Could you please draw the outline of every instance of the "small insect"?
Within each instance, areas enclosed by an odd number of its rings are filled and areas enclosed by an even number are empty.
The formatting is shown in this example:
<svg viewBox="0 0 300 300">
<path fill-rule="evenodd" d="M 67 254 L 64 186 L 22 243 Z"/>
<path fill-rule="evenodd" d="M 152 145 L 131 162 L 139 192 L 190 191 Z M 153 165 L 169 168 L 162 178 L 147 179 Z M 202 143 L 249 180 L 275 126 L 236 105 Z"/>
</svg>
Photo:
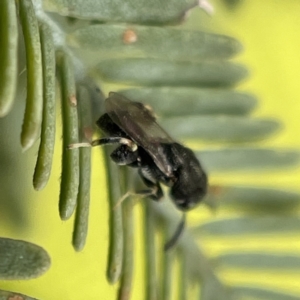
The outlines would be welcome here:
<svg viewBox="0 0 300 300">
<path fill-rule="evenodd" d="M 120 145 L 110 154 L 112 160 L 119 165 L 124 165 L 138 169 L 139 175 L 148 189 L 139 193 L 157 201 L 163 197 L 163 192 L 160 184 L 162 183 L 170 188 L 170 196 L 177 208 L 181 211 L 185 212 L 195 207 L 205 195 L 207 191 L 207 176 L 195 155 L 192 151 L 175 141 L 157 124 L 155 115 L 151 109 L 142 103 L 134 102 L 115 92 L 110 92 L 108 97 L 105 101 L 105 105 L 106 113 L 103 114 L 96 123 L 99 127 L 107 136 L 91 143 L 81 143 L 69 145 L 69 148 L 103 145 L 108 144 L 116 144 Z M 185 213 L 183 213 L 183 217 L 176 231 L 171 239 L 165 244 L 165 251 L 174 246 L 182 233 L 185 225 Z"/>
</svg>

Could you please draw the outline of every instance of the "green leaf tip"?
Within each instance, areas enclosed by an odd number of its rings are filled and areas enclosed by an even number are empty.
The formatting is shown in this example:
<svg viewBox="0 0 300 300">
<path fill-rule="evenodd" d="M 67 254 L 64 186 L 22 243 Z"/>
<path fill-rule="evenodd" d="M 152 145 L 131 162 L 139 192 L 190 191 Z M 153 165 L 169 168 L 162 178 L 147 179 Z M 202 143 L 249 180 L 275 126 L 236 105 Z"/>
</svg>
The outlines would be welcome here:
<svg viewBox="0 0 300 300">
<path fill-rule="evenodd" d="M 245 142 L 261 140 L 276 132 L 280 126 L 280 125 L 276 120 L 258 119 L 235 116 L 225 116 L 221 115 L 219 116 L 197 116 L 181 117 L 169 118 L 162 120 L 162 126 L 169 132 L 176 132 L 176 136 L 180 139 L 189 138 L 199 139 L 207 141 L 222 142 Z"/>
<path fill-rule="evenodd" d="M 129 1 L 107 0 L 98 1 L 88 0 L 83 1 L 81 0 L 44 0 L 43 5 L 44 9 L 50 11 L 63 15 L 85 19 L 95 20 L 107 22 L 122 22 L 148 24 L 157 24 L 176 23 L 180 22 L 185 18 L 188 11 L 193 8 L 198 6 L 199 1 L 195 0 L 173 0 L 155 1 L 155 3 L 147 0 L 133 0 Z"/>
<path fill-rule="evenodd" d="M 270 214 L 271 213 L 276 213 L 281 214 L 284 212 L 291 212 L 299 206 L 300 202 L 300 193 L 290 191 L 264 187 L 244 186 L 224 186 L 221 185 L 217 186 L 211 186 L 209 189 L 209 193 L 205 199 L 205 203 L 212 207 L 222 206 L 231 207 L 238 211 L 242 211 L 245 213 L 256 213 L 261 214 L 262 212 Z"/>
<path fill-rule="evenodd" d="M 0 0 L 1 40 L 1 53 L 0 76 L 0 117 L 3 117 L 8 114 L 12 107 L 15 98 L 17 85 L 18 68 L 17 64 L 18 36 L 18 23 L 17 18 L 16 5 L 14 1 L 8 0 Z"/>
<path fill-rule="evenodd" d="M 248 73 L 246 69 L 240 65 L 225 61 L 183 62 L 159 59 L 143 58 L 129 58 L 125 59 L 120 59 L 106 60 L 98 64 L 96 71 L 101 78 L 108 81 L 139 85 L 152 86 L 187 86 L 191 87 L 196 86 L 219 87 L 226 86 L 231 86 L 235 84 L 246 77 Z"/>
<path fill-rule="evenodd" d="M 77 198 L 77 203 L 72 242 L 73 246 L 76 251 L 81 251 L 85 245 L 88 232 L 89 204 L 90 206 L 90 189 L 91 167 L 91 148 L 81 148 L 79 151 L 79 169 L 80 167 L 79 188 Z M 93 125 L 91 119 L 92 121 L 92 114 L 91 101 L 89 93 L 87 89 L 83 86 L 79 85 L 77 89 L 79 124 L 79 131 L 80 141 L 85 142 L 91 142 L 93 130 L 92 129 Z"/>
<path fill-rule="evenodd" d="M 36 298 L 34 298 L 27 296 L 23 294 L 17 293 L 10 291 L 8 291 L 0 290 L 0 300 L 39 300 Z"/>
<path fill-rule="evenodd" d="M 57 66 L 59 73 L 61 92 L 62 122 L 63 128 L 62 171 L 60 191 L 59 210 L 61 219 L 65 220 L 70 218 L 74 211 L 77 203 L 77 199 L 79 183 L 79 149 L 68 149 L 68 145 L 74 143 L 78 143 L 78 126 L 77 105 L 76 92 L 75 79 L 71 60 L 67 54 L 61 51 L 56 52 Z"/>
<path fill-rule="evenodd" d="M 222 219 L 206 223 L 200 226 L 194 228 L 193 231 L 196 234 L 204 234 L 220 236 L 227 236 L 251 234 L 276 234 L 290 232 L 300 232 L 300 218 L 293 216 L 274 216 L 269 216 L 243 217 L 227 219 Z"/>
<path fill-rule="evenodd" d="M 33 185 L 36 190 L 40 190 L 45 187 L 49 179 L 51 171 L 55 140 L 56 103 L 55 102 L 55 73 L 56 69 L 55 62 L 55 51 L 50 28 L 44 23 L 40 22 L 39 25 L 41 41 L 42 60 L 43 72 L 43 117 L 42 122 L 41 137 L 38 155 L 33 178 Z"/>
<path fill-rule="evenodd" d="M 5 280 L 19 280 L 30 279 L 38 277 L 45 273 L 49 269 L 51 262 L 50 258 L 46 251 L 41 247 L 31 243 L 20 240 L 15 240 L 7 238 L 0 238 L 0 279 Z"/>
<path fill-rule="evenodd" d="M 159 117 L 180 117 L 195 115 L 216 115 L 220 114 L 227 115 L 245 115 L 250 113 L 255 108 L 257 101 L 253 95 L 226 89 L 195 88 L 187 87 L 143 87 L 141 88 L 133 88 L 119 91 L 119 93 L 134 101 L 142 102 L 152 107 Z"/>
<path fill-rule="evenodd" d="M 198 31 L 184 30 L 168 27 L 160 27 L 116 24 L 98 24 L 84 27 L 78 29 L 68 35 L 68 44 L 73 47 L 83 49 L 87 54 L 91 51 L 96 52 L 98 56 L 112 58 L 136 57 L 157 58 L 163 58 L 175 60 L 187 60 L 191 61 L 208 60 L 218 60 L 231 58 L 241 50 L 241 46 L 239 42 L 231 37 Z"/>
<path fill-rule="evenodd" d="M 19 1 L 19 8 L 21 24 L 25 43 L 26 53 L 27 79 L 27 96 L 25 112 L 21 135 L 21 144 L 24 151 L 28 150 L 35 142 L 38 139 L 40 132 L 42 120 L 43 98 L 43 80 L 41 48 L 40 37 L 37 18 L 36 17 L 33 5 L 31 0 Z"/>
<path fill-rule="evenodd" d="M 299 270 L 300 266 L 300 256 L 285 254 L 280 254 L 265 252 L 251 252 L 250 251 L 241 253 L 239 252 L 231 253 L 227 253 L 219 255 L 215 260 L 218 265 L 235 268 L 250 269 L 263 270 L 261 269 L 276 270 L 286 270 L 290 271 L 295 270 Z"/>
<path fill-rule="evenodd" d="M 210 172 L 236 171 L 237 170 L 246 172 L 261 171 L 267 172 L 273 169 L 292 167 L 300 163 L 300 153 L 292 150 L 278 150 L 263 148 L 244 148 L 236 148 L 212 150 L 195 151 L 197 155 L 203 164 L 204 169 Z"/>
<path fill-rule="evenodd" d="M 297 300 L 299 299 L 299 295 L 294 295 L 286 293 L 282 291 L 282 292 L 276 289 L 272 289 L 272 290 L 254 286 L 235 286 L 231 288 L 234 294 L 240 298 L 241 297 L 247 297 L 244 299 L 248 299 L 250 296 L 250 299 L 265 300 Z"/>
</svg>

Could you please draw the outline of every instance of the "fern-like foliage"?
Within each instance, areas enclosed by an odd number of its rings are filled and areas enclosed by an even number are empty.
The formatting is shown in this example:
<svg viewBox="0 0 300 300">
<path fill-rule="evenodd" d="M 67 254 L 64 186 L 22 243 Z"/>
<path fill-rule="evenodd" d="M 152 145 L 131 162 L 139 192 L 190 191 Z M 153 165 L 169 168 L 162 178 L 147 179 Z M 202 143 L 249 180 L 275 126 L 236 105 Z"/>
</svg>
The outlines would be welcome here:
<svg viewBox="0 0 300 300">
<path fill-rule="evenodd" d="M 92 140 L 95 121 L 103 112 L 104 91 L 108 83 L 121 86 L 118 92 L 131 99 L 149 104 L 161 118 L 161 123 L 176 139 L 193 141 L 195 151 L 208 173 L 251 170 L 257 172 L 270 168 L 290 167 L 299 162 L 299 153 L 291 150 L 286 151 L 249 146 L 250 142 L 262 141 L 278 130 L 281 124 L 276 120 L 249 116 L 257 103 L 255 96 L 232 89 L 248 74 L 246 68 L 229 60 L 241 51 L 241 44 L 231 37 L 199 31 L 183 30 L 180 26 L 168 27 L 162 26 L 181 23 L 186 17 L 189 10 L 198 6 L 210 8 L 208 1 L 182 0 L 153 1 L 145 0 L 115 1 L 85 0 L 2 0 L 0 5 L 1 29 L 0 116 L 5 117 L 12 109 L 20 83 L 18 67 L 23 61 L 18 49 L 24 49 L 26 56 L 26 76 L 27 98 L 21 134 L 21 146 L 25 152 L 41 138 L 33 180 L 34 189 L 41 190 L 47 185 L 51 172 L 55 140 L 56 100 L 60 97 L 63 132 L 61 181 L 59 203 L 59 213 L 62 220 L 67 220 L 75 213 L 74 229 L 72 242 L 75 250 L 80 251 L 84 248 L 88 230 L 90 192 L 91 152 L 90 148 L 68 150 L 68 144 Z M 187 230 L 174 250 L 165 253 L 161 250 L 178 223 L 179 217 L 167 198 L 160 204 L 147 201 L 143 202 L 146 270 L 145 275 L 145 299 L 173 299 L 172 286 L 175 282 L 179 286 L 178 299 L 188 299 L 190 285 L 196 284 L 199 294 L 192 299 L 211 300 L 250 297 L 257 299 L 299 299 L 294 296 L 256 286 L 229 286 L 219 279 L 215 264 L 203 252 L 197 240 L 206 235 L 234 236 L 261 232 L 274 233 L 277 229 L 281 231 L 299 230 L 299 218 L 291 216 L 299 201 L 299 194 L 265 187 L 226 186 L 221 184 L 211 184 L 205 203 L 214 210 L 224 207 L 232 207 L 242 215 L 236 218 L 214 220 Z M 134 257 L 133 198 L 116 207 L 119 198 L 129 190 L 135 190 L 139 184 L 138 179 L 129 171 L 112 164 L 105 149 L 105 165 L 108 187 L 110 232 L 106 276 L 110 284 L 120 283 L 116 299 L 130 299 L 134 269 Z M 14 246 L 5 239 L 0 238 L 0 278 L 9 279 L 27 279 L 39 275 L 49 267 L 49 259 L 42 249 L 38 254 L 18 248 L 23 254 L 11 252 Z M 221 254 L 217 259 L 217 263 L 249 269 L 263 266 L 267 268 L 292 268 L 299 265 L 300 257 L 288 255 L 277 256 L 273 253 L 236 253 Z M 21 196 L 8 191 L 3 194 L 3 206 L 7 211 L 19 209 L 8 205 Z M 23 263 L 3 259 L 1 253 L 34 258 Z M 15 297 L 32 298 L 0 290 L 0 300 Z M 172 270 L 175 260 L 179 263 L 179 277 L 175 279 Z M 0 161 L 11 149 L 2 147 Z M 39 247 L 30 245 L 30 249 L 36 252 Z M 160 279 L 156 266 L 157 259 L 159 263 Z M 219 145 L 211 150 L 208 145 Z M 199 141 L 204 142 L 200 150 Z"/>
</svg>

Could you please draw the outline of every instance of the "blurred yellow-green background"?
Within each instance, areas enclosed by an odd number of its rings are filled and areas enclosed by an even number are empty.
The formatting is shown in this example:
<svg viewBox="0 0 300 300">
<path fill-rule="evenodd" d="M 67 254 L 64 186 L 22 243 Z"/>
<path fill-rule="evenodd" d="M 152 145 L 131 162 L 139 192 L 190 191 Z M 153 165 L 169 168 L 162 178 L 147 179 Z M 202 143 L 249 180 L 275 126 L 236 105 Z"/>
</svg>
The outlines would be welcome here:
<svg viewBox="0 0 300 300">
<path fill-rule="evenodd" d="M 26 185 L 30 187 L 30 192 L 23 197 L 29 216 L 29 226 L 21 230 L 15 227 L 0 213 L 0 235 L 30 241 L 42 246 L 48 251 L 52 259 L 52 265 L 49 271 L 38 279 L 26 281 L 0 281 L 1 289 L 17 291 L 43 300 L 62 299 L 66 300 L 97 299 L 110 300 L 116 297 L 118 285 L 112 286 L 107 283 L 105 275 L 108 243 L 108 204 L 106 198 L 106 179 L 104 175 L 103 160 L 98 151 L 93 151 L 92 187 L 89 232 L 86 246 L 82 252 L 76 253 L 71 244 L 73 220 L 65 222 L 60 220 L 58 210 L 61 146 L 61 124 L 57 123 L 57 138 L 53 171 L 48 185 L 42 192 L 35 192 L 31 186 L 33 169 L 37 147 L 21 155 L 21 147 L 16 149 L 16 155 L 31 161 L 26 170 L 15 170 L 23 175 Z M 234 9 L 230 9 L 221 1 L 210 1 L 215 7 L 215 14 L 211 17 L 196 9 L 192 11 L 189 18 L 182 27 L 192 29 L 203 29 L 235 37 L 244 45 L 244 51 L 235 60 L 247 66 L 250 72 L 249 78 L 240 84 L 237 89 L 251 92 L 259 98 L 259 104 L 253 115 L 261 117 L 272 117 L 282 121 L 283 127 L 279 132 L 258 145 L 280 149 L 293 148 L 300 150 L 299 130 L 300 126 L 300 90 L 299 86 L 300 70 L 300 2 L 296 0 L 279 1 L 275 0 L 242 0 Z M 286 252 L 300 255 L 300 238 L 294 234 L 282 235 L 221 238 L 206 238 L 201 240 L 201 246 L 209 258 L 230 250 L 268 250 L 278 253 Z M 265 270 L 256 271 L 228 269 L 221 269 L 217 272 L 225 284 L 252 283 L 262 287 L 274 288 L 278 287 L 281 291 L 292 293 L 300 296 L 300 272 L 288 271 L 273 272 Z M 300 166 L 293 168 L 274 172 L 248 173 L 215 174 L 210 179 L 211 183 L 241 184 L 285 188 L 300 192 Z M 136 252 L 135 269 L 132 299 L 143 299 L 144 291 L 143 273 L 144 269 L 141 222 L 142 214 L 138 204 L 135 209 Z M 208 208 L 204 207 L 190 214 L 188 222 L 192 225 L 200 222 L 238 213 L 230 210 L 222 210 L 213 215 Z M 18 135 L 8 135 L 0 144 L 9 143 L 13 140 L 20 139 Z M 106 93 L 110 88 L 104 86 Z"/>
</svg>

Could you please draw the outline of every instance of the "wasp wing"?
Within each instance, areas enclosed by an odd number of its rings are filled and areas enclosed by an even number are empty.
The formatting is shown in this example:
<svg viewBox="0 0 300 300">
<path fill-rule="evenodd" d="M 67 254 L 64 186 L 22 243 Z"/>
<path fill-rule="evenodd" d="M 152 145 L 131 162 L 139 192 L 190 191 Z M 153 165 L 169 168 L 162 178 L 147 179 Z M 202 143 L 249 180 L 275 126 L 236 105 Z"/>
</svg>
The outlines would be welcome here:
<svg viewBox="0 0 300 300">
<path fill-rule="evenodd" d="M 162 143 L 174 143 L 174 141 L 156 122 L 155 116 L 153 115 L 152 111 L 141 103 L 132 101 L 121 95 L 113 92 L 110 92 L 108 97 L 105 102 L 106 111 L 113 121 L 129 136 L 130 136 L 135 143 L 145 149 L 152 158 L 157 166 L 165 175 L 170 176 L 172 171 L 170 164 L 163 148 Z"/>
</svg>

